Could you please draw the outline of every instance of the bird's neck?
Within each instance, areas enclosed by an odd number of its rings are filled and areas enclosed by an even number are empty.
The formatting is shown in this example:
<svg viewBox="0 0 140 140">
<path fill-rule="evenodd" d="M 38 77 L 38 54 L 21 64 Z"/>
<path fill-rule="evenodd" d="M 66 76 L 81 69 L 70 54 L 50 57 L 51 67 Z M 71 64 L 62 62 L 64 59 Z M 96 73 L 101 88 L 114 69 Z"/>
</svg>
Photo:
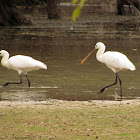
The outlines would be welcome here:
<svg viewBox="0 0 140 140">
<path fill-rule="evenodd" d="M 8 67 L 8 64 L 9 54 L 7 54 L 3 56 L 1 60 L 1 64 L 5 67 Z"/>
<path fill-rule="evenodd" d="M 101 62 L 102 61 L 101 58 L 102 60 L 102 55 L 103 55 L 105 51 L 105 47 L 100 48 L 97 52 L 96 55 L 97 60 Z"/>
</svg>

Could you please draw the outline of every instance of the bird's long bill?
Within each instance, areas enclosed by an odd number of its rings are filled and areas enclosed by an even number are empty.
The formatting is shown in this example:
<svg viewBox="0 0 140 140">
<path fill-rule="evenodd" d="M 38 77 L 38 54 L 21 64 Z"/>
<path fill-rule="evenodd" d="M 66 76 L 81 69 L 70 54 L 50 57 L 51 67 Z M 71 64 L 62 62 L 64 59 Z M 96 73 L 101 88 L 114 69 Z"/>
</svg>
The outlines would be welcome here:
<svg viewBox="0 0 140 140">
<path fill-rule="evenodd" d="M 95 47 L 88 55 L 88 56 L 85 57 L 81 62 L 82 65 L 87 59 L 90 55 L 96 51 Z"/>
</svg>

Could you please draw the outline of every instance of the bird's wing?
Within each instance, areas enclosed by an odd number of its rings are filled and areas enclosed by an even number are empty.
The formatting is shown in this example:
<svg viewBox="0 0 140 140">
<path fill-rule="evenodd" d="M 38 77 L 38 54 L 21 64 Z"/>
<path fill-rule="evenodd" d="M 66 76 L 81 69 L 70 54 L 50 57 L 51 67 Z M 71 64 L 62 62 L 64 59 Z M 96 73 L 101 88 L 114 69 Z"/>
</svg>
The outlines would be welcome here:
<svg viewBox="0 0 140 140">
<path fill-rule="evenodd" d="M 10 66 L 12 66 L 10 67 L 16 70 L 21 69 L 22 70 L 27 69 L 34 68 L 38 69 L 42 67 L 42 65 L 45 65 L 43 63 L 39 61 L 32 58 L 32 57 L 21 55 L 15 55 L 17 56 L 10 57 L 8 61 Z"/>
<path fill-rule="evenodd" d="M 118 71 L 128 69 L 130 69 L 130 67 L 134 66 L 130 60 L 123 54 L 118 52 L 108 52 L 110 51 L 106 52 L 103 54 L 102 59 L 103 63 L 105 63 L 108 67 L 116 69 Z"/>
</svg>

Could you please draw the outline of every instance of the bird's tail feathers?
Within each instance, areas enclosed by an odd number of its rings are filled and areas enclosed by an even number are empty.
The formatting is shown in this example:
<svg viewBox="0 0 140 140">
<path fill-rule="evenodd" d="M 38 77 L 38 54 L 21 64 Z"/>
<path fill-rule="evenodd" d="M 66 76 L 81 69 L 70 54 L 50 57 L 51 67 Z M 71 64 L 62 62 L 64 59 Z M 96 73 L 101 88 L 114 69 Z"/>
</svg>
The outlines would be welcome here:
<svg viewBox="0 0 140 140">
<path fill-rule="evenodd" d="M 47 69 L 47 65 L 45 64 L 43 64 L 42 68 L 45 69 Z"/>
<path fill-rule="evenodd" d="M 136 68 L 133 64 L 130 68 L 131 72 L 132 71 L 136 70 Z"/>
</svg>

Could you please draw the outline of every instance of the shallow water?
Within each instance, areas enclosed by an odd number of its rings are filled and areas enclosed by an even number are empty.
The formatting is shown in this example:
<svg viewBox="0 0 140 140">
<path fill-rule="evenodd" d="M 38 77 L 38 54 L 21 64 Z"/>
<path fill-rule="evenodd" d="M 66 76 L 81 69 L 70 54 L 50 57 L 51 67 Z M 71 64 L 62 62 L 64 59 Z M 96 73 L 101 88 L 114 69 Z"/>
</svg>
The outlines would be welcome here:
<svg viewBox="0 0 140 140">
<path fill-rule="evenodd" d="M 127 99 L 139 98 L 140 82 L 139 78 L 140 72 L 140 65 L 139 61 L 140 59 L 139 52 L 140 54 L 139 43 L 140 45 L 139 32 L 137 31 L 128 29 L 124 31 L 120 31 L 122 27 L 118 27 L 116 26 L 111 29 L 107 26 L 108 28 L 101 26 L 99 27 L 103 27 L 102 31 L 95 28 L 100 25 L 94 25 L 94 27 L 91 31 L 92 24 L 83 23 L 78 26 L 78 22 L 75 26 L 73 23 L 62 24 L 59 20 L 56 26 L 52 23 L 57 23 L 53 21 L 49 21 L 48 26 L 38 27 L 38 25 L 31 27 L 22 27 L 4 28 L 0 29 L 1 38 L 0 49 L 5 49 L 9 52 L 11 56 L 18 54 L 28 55 L 43 62 L 47 64 L 49 70 L 40 70 L 28 73 L 31 82 L 31 86 L 29 89 L 26 78 L 23 75 L 23 84 L 19 85 L 9 85 L 4 88 L 0 87 L 0 100 L 43 100 L 51 98 L 55 99 L 72 100 L 115 100 L 116 95 L 120 95 L 119 83 L 116 85 L 107 89 L 101 95 L 97 94 L 101 88 L 114 82 L 115 80 L 115 74 L 103 64 L 97 61 L 94 53 L 82 66 L 80 63 L 83 58 L 92 50 L 96 42 L 100 41 L 104 42 L 107 47 L 106 50 L 117 51 L 121 52 L 127 55 L 129 59 L 133 62 L 137 69 L 136 71 L 128 71 L 120 72 L 119 75 L 122 81 L 123 87 L 123 97 Z M 0 66 L 0 83 L 1 85 L 8 81 L 19 81 L 19 77 L 16 71 L 10 70 Z"/>
</svg>

